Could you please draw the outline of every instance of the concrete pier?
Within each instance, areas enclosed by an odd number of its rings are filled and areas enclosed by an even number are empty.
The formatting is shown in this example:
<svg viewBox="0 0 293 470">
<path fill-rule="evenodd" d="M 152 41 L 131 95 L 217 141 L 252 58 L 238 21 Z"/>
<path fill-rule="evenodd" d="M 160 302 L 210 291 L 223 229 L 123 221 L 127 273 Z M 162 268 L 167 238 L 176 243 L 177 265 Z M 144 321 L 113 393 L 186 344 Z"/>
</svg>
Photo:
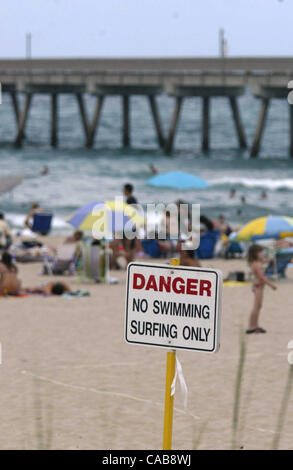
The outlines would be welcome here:
<svg viewBox="0 0 293 470">
<path fill-rule="evenodd" d="M 288 99 L 288 83 L 293 80 L 293 58 L 234 57 L 236 58 L 195 58 L 119 59 L 41 59 L 19 60 L 0 59 L 0 79 L 3 93 L 9 94 L 17 128 L 15 139 L 15 146 L 22 146 L 29 112 L 33 102 L 33 96 L 38 93 L 50 95 L 51 111 L 50 141 L 52 146 L 58 146 L 58 127 L 59 95 L 64 93 L 74 95 L 77 102 L 81 123 L 85 138 L 85 146 L 92 147 L 98 131 L 106 96 L 115 95 L 121 97 L 122 145 L 126 147 L 131 146 L 131 120 L 132 96 L 139 95 L 145 96 L 148 101 L 158 144 L 162 148 L 169 154 L 173 149 L 179 120 L 184 100 L 194 97 L 200 98 L 202 105 L 202 124 L 201 147 L 204 153 L 210 149 L 210 139 L 212 127 L 211 116 L 211 107 L 215 98 L 225 96 L 230 107 L 239 147 L 244 149 L 248 145 L 240 113 L 238 99 L 249 87 L 261 104 L 259 115 L 250 152 L 251 157 L 256 157 L 259 153 L 271 99 Z M 174 106 L 168 129 L 168 135 L 165 137 L 156 97 L 166 94 L 174 98 Z M 84 98 L 86 93 L 96 96 L 96 105 L 92 116 L 88 115 Z M 290 106 L 290 156 L 293 157 L 293 123 L 292 106 Z M 19 104 L 19 94 L 24 94 L 24 104 L 22 109 Z"/>
</svg>

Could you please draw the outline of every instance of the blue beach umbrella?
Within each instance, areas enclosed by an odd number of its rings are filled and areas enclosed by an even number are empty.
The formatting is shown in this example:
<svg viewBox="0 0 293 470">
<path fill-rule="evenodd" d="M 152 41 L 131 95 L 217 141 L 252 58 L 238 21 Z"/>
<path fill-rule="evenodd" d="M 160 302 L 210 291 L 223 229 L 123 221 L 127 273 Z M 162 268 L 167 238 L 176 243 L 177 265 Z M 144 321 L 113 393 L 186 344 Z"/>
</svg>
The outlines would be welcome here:
<svg viewBox="0 0 293 470">
<path fill-rule="evenodd" d="M 147 185 L 148 184 L 155 187 L 165 187 L 177 189 L 205 189 L 210 185 L 206 181 L 194 175 L 188 173 L 177 171 L 179 172 L 170 172 L 162 174 L 157 175 L 151 178 L 147 181 Z"/>
</svg>

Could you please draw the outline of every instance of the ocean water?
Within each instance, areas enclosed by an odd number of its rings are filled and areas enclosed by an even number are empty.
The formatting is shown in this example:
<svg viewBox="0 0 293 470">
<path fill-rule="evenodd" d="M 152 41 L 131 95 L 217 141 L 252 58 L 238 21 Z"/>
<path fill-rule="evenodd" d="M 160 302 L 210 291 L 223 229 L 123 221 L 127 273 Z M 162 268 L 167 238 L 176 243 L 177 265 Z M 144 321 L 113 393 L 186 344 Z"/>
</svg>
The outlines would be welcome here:
<svg viewBox="0 0 293 470">
<path fill-rule="evenodd" d="M 289 133 L 289 111 L 287 102 L 276 100 L 272 102 L 259 158 L 254 160 L 249 159 L 248 151 L 239 150 L 230 110 L 227 101 L 221 98 L 213 100 L 211 114 L 211 151 L 205 155 L 201 152 L 201 103 L 199 99 L 189 99 L 185 101 L 182 111 L 173 154 L 168 157 L 158 148 L 148 103 L 144 97 L 132 97 L 131 122 L 132 149 L 121 149 L 121 102 L 119 97 L 110 97 L 106 100 L 99 129 L 93 150 L 83 148 L 84 137 L 76 102 L 73 96 L 62 95 L 59 99 L 59 147 L 53 150 L 49 144 L 50 122 L 50 103 L 48 97 L 40 95 L 34 96 L 26 131 L 26 138 L 22 149 L 15 149 L 12 143 L 16 130 L 9 96 L 4 95 L 0 110 L 0 176 L 25 174 L 24 182 L 10 194 L 0 196 L 0 208 L 14 227 L 20 227 L 32 201 L 38 201 L 42 207 L 54 212 L 54 230 L 61 232 L 70 230 L 64 219 L 81 205 L 91 201 L 109 199 L 121 194 L 122 185 L 127 182 L 134 183 L 136 196 L 140 203 L 157 202 L 172 202 L 179 198 L 191 203 L 201 203 L 201 213 L 214 218 L 223 213 L 231 223 L 243 223 L 255 217 L 270 214 L 293 215 L 293 160 L 288 159 Z M 210 183 L 210 187 L 205 190 L 175 191 L 171 189 L 154 189 L 145 183 L 150 176 L 149 166 L 152 162 L 160 172 L 179 170 L 196 174 Z M 239 102 L 248 142 L 251 143 L 259 110 L 259 102 L 248 93 Z M 158 100 L 164 131 L 167 132 L 172 112 L 173 100 L 162 95 Z M 89 117 L 94 110 L 95 98 L 87 95 L 86 100 Z M 44 165 L 49 165 L 49 175 L 39 176 Z M 231 187 L 236 189 L 235 199 L 229 198 Z M 262 200 L 260 196 L 264 189 L 267 193 L 267 200 Z M 246 196 L 246 205 L 242 206 L 240 196 Z"/>
</svg>

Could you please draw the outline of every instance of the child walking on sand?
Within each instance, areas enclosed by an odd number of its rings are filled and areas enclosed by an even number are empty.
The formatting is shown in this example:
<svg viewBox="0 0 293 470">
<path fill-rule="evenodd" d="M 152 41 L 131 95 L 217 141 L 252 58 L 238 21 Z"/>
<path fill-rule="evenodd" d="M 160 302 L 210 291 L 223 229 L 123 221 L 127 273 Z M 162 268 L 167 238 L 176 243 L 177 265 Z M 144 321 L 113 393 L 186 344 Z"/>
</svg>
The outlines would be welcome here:
<svg viewBox="0 0 293 470">
<path fill-rule="evenodd" d="M 269 286 L 274 290 L 278 289 L 265 275 L 262 265 L 264 261 L 263 256 L 263 248 L 260 246 L 255 244 L 250 247 L 248 253 L 248 263 L 250 264 L 254 278 L 253 286 L 252 288 L 254 295 L 254 303 L 252 311 L 250 316 L 249 327 L 246 331 L 247 334 L 256 333 L 267 333 L 263 328 L 259 327 L 258 322 L 263 299 L 265 285 Z"/>
</svg>

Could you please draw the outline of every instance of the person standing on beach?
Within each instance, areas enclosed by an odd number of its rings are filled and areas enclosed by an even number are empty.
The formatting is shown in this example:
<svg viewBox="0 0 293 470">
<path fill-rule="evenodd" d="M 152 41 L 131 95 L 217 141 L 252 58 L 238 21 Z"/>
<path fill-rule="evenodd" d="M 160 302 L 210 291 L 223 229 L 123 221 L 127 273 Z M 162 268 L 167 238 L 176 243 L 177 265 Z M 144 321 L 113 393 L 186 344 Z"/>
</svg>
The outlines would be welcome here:
<svg viewBox="0 0 293 470">
<path fill-rule="evenodd" d="M 11 244 L 12 240 L 9 226 L 5 220 L 4 219 L 4 215 L 1 211 L 0 216 L 0 249 L 8 249 Z"/>
<path fill-rule="evenodd" d="M 254 280 L 252 288 L 254 295 L 254 303 L 252 311 L 250 315 L 249 326 L 246 332 L 247 334 L 258 333 L 266 333 L 266 330 L 260 327 L 259 326 L 258 322 L 263 299 L 265 285 L 267 285 L 274 290 L 278 289 L 265 275 L 264 271 L 262 266 L 264 262 L 263 255 L 263 248 L 260 246 L 255 244 L 250 247 L 248 253 L 248 262 L 250 265 L 254 276 Z"/>
<path fill-rule="evenodd" d="M 37 202 L 34 202 L 31 207 L 25 219 L 24 223 L 25 227 L 29 228 L 31 231 L 32 227 L 32 222 L 34 215 L 39 213 L 43 213 L 44 211 Z"/>
<path fill-rule="evenodd" d="M 137 249 L 137 239 L 135 238 L 131 240 L 128 239 L 124 237 L 123 242 L 124 247 L 126 254 L 126 258 L 129 262 L 133 261 L 136 249 Z M 132 184 L 128 183 L 124 185 L 123 190 L 123 194 L 126 200 L 126 204 L 133 205 L 137 204 L 137 200 L 133 195 L 133 193 L 134 189 Z"/>
<path fill-rule="evenodd" d="M 134 189 L 132 184 L 128 183 L 124 185 L 123 189 L 123 193 L 126 199 L 126 203 L 129 204 L 137 204 L 137 200 L 133 195 L 133 193 Z"/>
</svg>

